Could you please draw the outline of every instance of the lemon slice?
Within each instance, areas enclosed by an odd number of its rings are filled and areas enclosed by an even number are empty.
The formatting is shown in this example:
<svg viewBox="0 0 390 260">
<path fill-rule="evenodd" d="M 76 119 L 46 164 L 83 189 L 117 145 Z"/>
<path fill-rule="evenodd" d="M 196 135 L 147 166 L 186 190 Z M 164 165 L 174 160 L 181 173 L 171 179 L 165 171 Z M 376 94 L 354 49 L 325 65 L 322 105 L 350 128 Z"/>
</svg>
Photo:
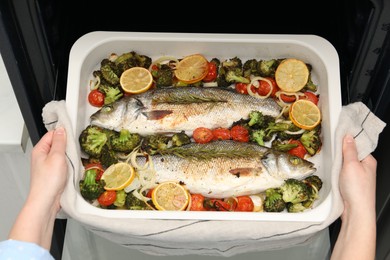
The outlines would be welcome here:
<svg viewBox="0 0 390 260">
<path fill-rule="evenodd" d="M 312 102 L 308 100 L 301 99 L 293 103 L 290 108 L 289 112 L 289 116 L 292 122 L 297 126 L 301 128 L 306 130 L 310 130 L 314 128 L 321 123 L 321 113 L 319 107 Z"/>
<path fill-rule="evenodd" d="M 133 94 L 138 94 L 147 91 L 153 84 L 153 77 L 151 73 L 148 69 L 141 67 L 132 67 L 121 74 L 120 80 L 120 84 L 122 88 L 126 93 Z"/>
<path fill-rule="evenodd" d="M 189 84 L 197 82 L 202 80 L 208 73 L 208 61 L 203 55 L 199 54 L 195 54 L 184 57 L 180 62 L 177 63 L 176 68 L 174 72 L 175 76 L 178 80 Z"/>
<path fill-rule="evenodd" d="M 121 162 L 114 164 L 107 168 L 104 172 L 101 178 L 101 179 L 105 181 L 106 185 L 104 186 L 105 190 L 121 190 L 130 185 L 133 180 L 134 180 L 135 174 L 134 168 L 129 164 L 124 162 Z"/>
<path fill-rule="evenodd" d="M 309 70 L 306 64 L 302 61 L 294 58 L 289 58 L 291 59 L 286 59 L 281 62 L 277 68 L 275 72 L 275 80 L 280 89 L 287 92 L 295 92 L 299 91 L 307 84 L 309 77 Z"/>
<path fill-rule="evenodd" d="M 152 196 L 152 201 L 155 206 L 158 210 L 171 211 L 181 211 L 185 210 L 188 205 L 189 201 L 189 194 L 187 190 L 183 186 L 176 182 L 172 181 L 166 181 L 168 182 L 163 182 L 158 185 L 153 189 Z"/>
</svg>

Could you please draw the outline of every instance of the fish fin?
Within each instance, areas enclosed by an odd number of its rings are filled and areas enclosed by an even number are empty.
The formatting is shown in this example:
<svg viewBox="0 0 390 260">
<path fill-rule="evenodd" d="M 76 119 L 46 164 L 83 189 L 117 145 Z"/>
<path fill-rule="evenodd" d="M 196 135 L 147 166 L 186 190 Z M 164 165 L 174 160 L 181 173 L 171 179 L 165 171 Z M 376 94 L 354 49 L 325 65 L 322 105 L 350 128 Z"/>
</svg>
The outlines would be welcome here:
<svg viewBox="0 0 390 260">
<path fill-rule="evenodd" d="M 231 169 L 229 172 L 239 178 L 242 177 L 249 176 L 253 175 L 258 176 L 262 173 L 262 168 L 260 167 L 258 168 L 239 168 Z"/>
<path fill-rule="evenodd" d="M 152 110 L 154 111 L 142 112 L 143 115 L 147 117 L 148 120 L 159 120 L 163 118 L 168 115 L 172 114 L 173 112 L 169 110 Z"/>
</svg>

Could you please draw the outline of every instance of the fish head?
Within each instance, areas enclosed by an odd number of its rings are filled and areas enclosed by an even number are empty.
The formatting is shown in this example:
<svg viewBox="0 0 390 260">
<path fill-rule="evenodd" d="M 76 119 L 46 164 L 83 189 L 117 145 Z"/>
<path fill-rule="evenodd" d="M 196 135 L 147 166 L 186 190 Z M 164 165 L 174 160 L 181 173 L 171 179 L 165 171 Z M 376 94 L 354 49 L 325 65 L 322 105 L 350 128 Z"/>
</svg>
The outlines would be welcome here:
<svg viewBox="0 0 390 260">
<path fill-rule="evenodd" d="M 267 170 L 270 175 L 276 178 L 283 179 L 291 178 L 300 179 L 304 178 L 313 174 L 316 170 L 314 163 L 304 159 L 287 153 L 279 152 L 272 150 L 266 153 L 265 153 L 261 160 L 263 165 Z"/>
<path fill-rule="evenodd" d="M 130 97 L 125 97 L 111 104 L 104 106 L 96 112 L 90 116 L 91 124 L 110 129 L 121 129 L 121 125 L 123 124 L 124 120 L 128 120 L 135 117 L 139 113 L 140 107 L 141 109 L 142 105 L 138 99 Z"/>
</svg>

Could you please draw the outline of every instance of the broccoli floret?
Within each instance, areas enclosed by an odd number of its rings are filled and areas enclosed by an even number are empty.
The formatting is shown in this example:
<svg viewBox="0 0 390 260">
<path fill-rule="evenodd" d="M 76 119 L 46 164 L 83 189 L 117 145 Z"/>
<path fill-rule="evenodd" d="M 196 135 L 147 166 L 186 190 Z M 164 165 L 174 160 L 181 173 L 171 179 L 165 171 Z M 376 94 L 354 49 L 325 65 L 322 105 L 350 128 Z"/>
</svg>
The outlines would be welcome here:
<svg viewBox="0 0 390 260">
<path fill-rule="evenodd" d="M 282 194 L 279 188 L 270 188 L 265 191 L 266 196 L 264 202 L 264 210 L 267 212 L 279 212 L 283 211 L 286 207 L 286 203 L 284 202 Z"/>
<path fill-rule="evenodd" d="M 131 133 L 126 129 L 122 129 L 118 132 L 114 131 L 114 134 L 110 136 L 110 139 L 111 147 L 114 151 L 128 153 L 132 151 L 133 149 L 139 145 L 142 139 L 142 138 L 139 134 L 135 133 Z"/>
<path fill-rule="evenodd" d="M 101 156 L 102 148 L 105 146 L 108 141 L 108 137 L 106 131 L 105 132 L 103 128 L 97 126 L 91 125 L 88 126 L 82 131 L 79 137 L 79 141 L 81 149 L 87 154 L 93 157 L 98 158 Z"/>
<path fill-rule="evenodd" d="M 136 52 L 132 51 L 131 52 L 125 53 L 121 55 L 114 61 L 116 65 L 122 72 L 130 68 L 135 67 L 140 67 L 149 68 L 152 62 L 151 58 L 147 56 L 138 54 Z"/>
<path fill-rule="evenodd" d="M 224 73 L 223 75 L 219 73 L 218 74 L 216 81 L 218 86 L 219 87 L 226 88 L 230 86 L 232 84 L 228 82 L 227 82 L 225 78 Z"/>
<path fill-rule="evenodd" d="M 287 203 L 286 206 L 288 212 L 291 213 L 296 213 L 305 211 L 308 207 L 306 207 L 302 204 L 304 203 Z"/>
<path fill-rule="evenodd" d="M 318 126 L 312 130 L 304 132 L 300 138 L 300 140 L 303 145 L 307 151 L 311 156 L 315 155 L 320 149 L 322 145 L 322 142 L 320 136 L 320 125 Z"/>
<path fill-rule="evenodd" d="M 93 200 L 98 198 L 105 190 L 104 188 L 105 184 L 104 180 L 102 180 L 96 181 L 96 170 L 94 169 L 90 169 L 85 172 L 85 174 L 84 179 L 79 181 L 80 192 L 83 198 L 87 200 Z"/>
<path fill-rule="evenodd" d="M 108 145 L 104 145 L 102 149 L 100 159 L 101 164 L 105 167 L 107 168 L 113 164 L 117 163 L 119 160 L 117 156 L 116 152 L 111 149 L 110 149 Z"/>
<path fill-rule="evenodd" d="M 219 59 L 217 58 L 213 58 L 209 61 L 212 62 L 216 65 L 216 68 L 220 68 L 219 67 L 221 63 Z"/>
<path fill-rule="evenodd" d="M 283 141 L 292 139 L 296 140 L 300 138 L 302 135 L 301 128 L 300 128 L 293 124 L 290 124 L 290 125 L 287 130 L 275 132 L 278 139 Z"/>
<path fill-rule="evenodd" d="M 142 55 L 135 53 L 136 63 L 137 61 L 137 66 L 147 68 L 149 68 L 152 63 L 152 59 L 148 56 L 144 55 Z"/>
<path fill-rule="evenodd" d="M 165 135 L 159 134 L 155 134 L 157 135 L 150 135 L 145 137 L 143 141 L 141 146 L 142 150 L 146 152 L 151 155 L 155 154 L 172 146 L 171 139 L 171 138 Z"/>
<path fill-rule="evenodd" d="M 150 210 L 150 207 L 143 201 L 139 199 L 133 195 L 133 192 L 129 192 L 131 193 L 127 193 L 125 201 L 125 207 L 130 210 Z"/>
<path fill-rule="evenodd" d="M 303 182 L 311 187 L 316 189 L 318 191 L 322 188 L 323 182 L 320 178 L 320 177 L 316 175 L 312 175 L 307 177 L 303 180 Z"/>
<path fill-rule="evenodd" d="M 261 129 L 265 129 L 268 128 L 271 123 L 274 124 L 275 122 L 275 118 L 271 116 L 267 115 L 264 115 L 262 112 L 253 110 L 249 114 L 249 120 L 248 125 L 253 128 Z"/>
<path fill-rule="evenodd" d="M 266 134 L 264 129 L 255 129 L 257 130 L 252 130 L 250 134 L 250 140 L 253 142 L 255 142 L 260 145 L 263 146 L 265 145 L 265 142 L 270 141 L 267 138 Z"/>
<path fill-rule="evenodd" d="M 225 69 L 230 70 L 234 68 L 242 68 L 242 61 L 241 59 L 237 57 L 233 57 L 233 58 L 225 60 L 221 63 L 221 66 Z"/>
<path fill-rule="evenodd" d="M 258 71 L 261 77 L 274 77 L 276 69 L 280 63 L 281 60 L 276 59 L 273 59 L 269 60 L 260 60 L 258 63 Z"/>
<path fill-rule="evenodd" d="M 282 152 L 286 152 L 292 149 L 297 147 L 298 145 L 298 144 L 286 142 L 281 141 L 281 140 L 276 139 L 274 140 L 273 140 L 271 145 L 272 149 Z"/>
<path fill-rule="evenodd" d="M 120 191 L 116 191 L 116 199 L 113 204 L 117 207 L 123 207 L 125 205 L 125 201 L 127 196 L 126 192 L 123 190 L 118 190 Z"/>
<path fill-rule="evenodd" d="M 280 188 L 282 192 L 283 196 L 283 200 L 287 203 L 287 202 L 296 203 L 302 202 L 308 200 L 310 196 L 310 191 L 305 183 L 296 179 L 286 179 L 284 183 Z"/>
<path fill-rule="evenodd" d="M 107 105 L 112 103 L 119 99 L 123 96 L 123 92 L 119 86 L 114 86 L 107 84 L 101 83 L 98 88 L 99 91 L 103 93 L 104 93 L 105 97 L 104 100 L 104 104 Z"/>
<path fill-rule="evenodd" d="M 113 63 L 107 59 L 104 59 L 101 64 L 100 70 L 104 79 L 112 85 L 115 85 L 119 83 L 119 78 L 115 70 L 117 69 L 114 63 Z"/>
<path fill-rule="evenodd" d="M 185 134 L 185 133 L 183 130 L 182 132 L 173 134 L 171 139 L 172 143 L 172 146 L 176 147 L 185 145 L 191 143 L 191 140 L 189 136 Z"/>
<path fill-rule="evenodd" d="M 242 76 L 242 70 L 238 69 L 233 69 L 235 70 L 230 70 L 226 73 L 225 78 L 225 80 L 229 83 L 250 83 L 250 81 L 249 79 Z"/>
<path fill-rule="evenodd" d="M 243 66 L 243 76 L 247 78 L 248 78 L 252 75 L 258 75 L 258 63 L 256 59 L 250 59 L 246 61 Z"/>
<path fill-rule="evenodd" d="M 159 67 L 159 69 L 155 72 L 155 76 L 156 86 L 159 87 L 163 87 L 172 86 L 174 83 L 174 74 L 172 68 L 167 65 L 164 64 Z"/>
<path fill-rule="evenodd" d="M 285 131 L 289 131 L 294 132 L 300 129 L 293 124 L 289 123 L 277 122 L 278 123 L 274 122 L 271 121 L 266 129 L 267 136 L 271 137 L 275 134 L 277 134 L 279 139 L 284 140 L 293 138 L 294 140 L 294 134 L 292 135 L 285 132 Z"/>
</svg>

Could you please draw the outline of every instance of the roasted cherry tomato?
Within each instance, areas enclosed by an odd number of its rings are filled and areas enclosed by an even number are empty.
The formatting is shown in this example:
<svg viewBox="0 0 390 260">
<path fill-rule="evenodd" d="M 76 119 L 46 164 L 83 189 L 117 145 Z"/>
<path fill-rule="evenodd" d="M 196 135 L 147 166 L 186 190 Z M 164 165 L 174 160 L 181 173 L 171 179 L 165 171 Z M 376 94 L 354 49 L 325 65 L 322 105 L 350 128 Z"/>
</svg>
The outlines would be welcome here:
<svg viewBox="0 0 390 260">
<path fill-rule="evenodd" d="M 254 204 L 252 200 L 249 196 L 239 196 L 235 199 L 237 199 L 237 206 L 235 210 L 236 211 L 249 211 L 249 212 L 253 211 L 254 207 Z"/>
<path fill-rule="evenodd" d="M 85 167 L 85 171 L 92 169 L 95 169 L 96 171 L 96 181 L 99 181 L 101 177 L 104 172 L 104 169 L 100 162 L 96 162 L 94 163 L 88 163 Z"/>
<path fill-rule="evenodd" d="M 224 128 L 217 128 L 212 130 L 213 136 L 213 140 L 230 140 L 231 138 L 231 136 L 230 129 Z"/>
<path fill-rule="evenodd" d="M 110 190 L 111 191 L 106 191 L 101 194 L 98 199 L 97 199 L 100 205 L 105 206 L 109 206 L 115 202 L 116 198 L 116 191 Z"/>
<path fill-rule="evenodd" d="M 302 143 L 298 140 L 291 139 L 290 141 L 289 139 L 289 143 L 298 145 L 296 146 L 298 147 L 293 148 L 288 151 L 289 154 L 302 158 L 304 158 L 307 152 L 305 148 Z"/>
<path fill-rule="evenodd" d="M 235 86 L 236 93 L 237 92 L 241 94 L 248 94 L 247 85 L 246 83 L 236 83 Z"/>
<path fill-rule="evenodd" d="M 272 85 L 272 92 L 271 90 L 271 86 L 270 85 L 267 81 L 261 80 L 259 80 L 259 86 L 256 90 L 257 93 L 262 96 L 266 96 L 270 91 L 271 91 L 270 98 L 271 97 L 275 97 L 275 94 L 279 89 L 274 79 L 270 77 L 266 77 L 266 79 L 270 81 Z M 253 92 L 253 89 L 252 90 Z"/>
<path fill-rule="evenodd" d="M 247 128 L 241 125 L 236 125 L 231 128 L 231 136 L 233 140 L 241 142 L 249 142 L 249 132 Z"/>
<path fill-rule="evenodd" d="M 193 132 L 193 139 L 198 143 L 207 143 L 213 140 L 213 134 L 211 129 L 203 127 L 197 127 Z"/>
<path fill-rule="evenodd" d="M 206 210 L 211 211 L 234 211 L 235 208 L 237 204 L 234 200 L 235 199 L 230 199 L 226 200 L 222 199 L 215 199 L 205 198 L 204 202 L 203 204 Z"/>
<path fill-rule="evenodd" d="M 206 209 L 203 204 L 205 199 L 205 197 L 203 195 L 199 194 L 191 194 L 191 204 L 190 211 L 206 211 Z"/>
<path fill-rule="evenodd" d="M 290 103 L 295 102 L 296 98 L 295 95 L 292 95 L 280 94 L 280 99 L 285 102 Z"/>
<path fill-rule="evenodd" d="M 319 98 L 318 95 L 317 95 L 314 93 L 310 91 L 306 91 L 305 93 L 304 91 L 304 96 L 300 98 L 306 99 L 313 102 L 314 104 L 318 105 Z"/>
<path fill-rule="evenodd" d="M 203 81 L 206 82 L 210 82 L 214 81 L 217 77 L 217 67 L 215 63 L 213 62 L 209 62 L 208 65 L 208 73 L 204 79 L 203 77 Z"/>
<path fill-rule="evenodd" d="M 95 89 L 91 91 L 90 92 L 88 95 L 88 100 L 91 105 L 97 107 L 102 107 L 104 104 L 105 95 L 103 93 L 96 89 Z"/>
<path fill-rule="evenodd" d="M 152 196 L 153 189 L 149 189 L 146 195 L 146 197 L 151 198 Z"/>
</svg>

